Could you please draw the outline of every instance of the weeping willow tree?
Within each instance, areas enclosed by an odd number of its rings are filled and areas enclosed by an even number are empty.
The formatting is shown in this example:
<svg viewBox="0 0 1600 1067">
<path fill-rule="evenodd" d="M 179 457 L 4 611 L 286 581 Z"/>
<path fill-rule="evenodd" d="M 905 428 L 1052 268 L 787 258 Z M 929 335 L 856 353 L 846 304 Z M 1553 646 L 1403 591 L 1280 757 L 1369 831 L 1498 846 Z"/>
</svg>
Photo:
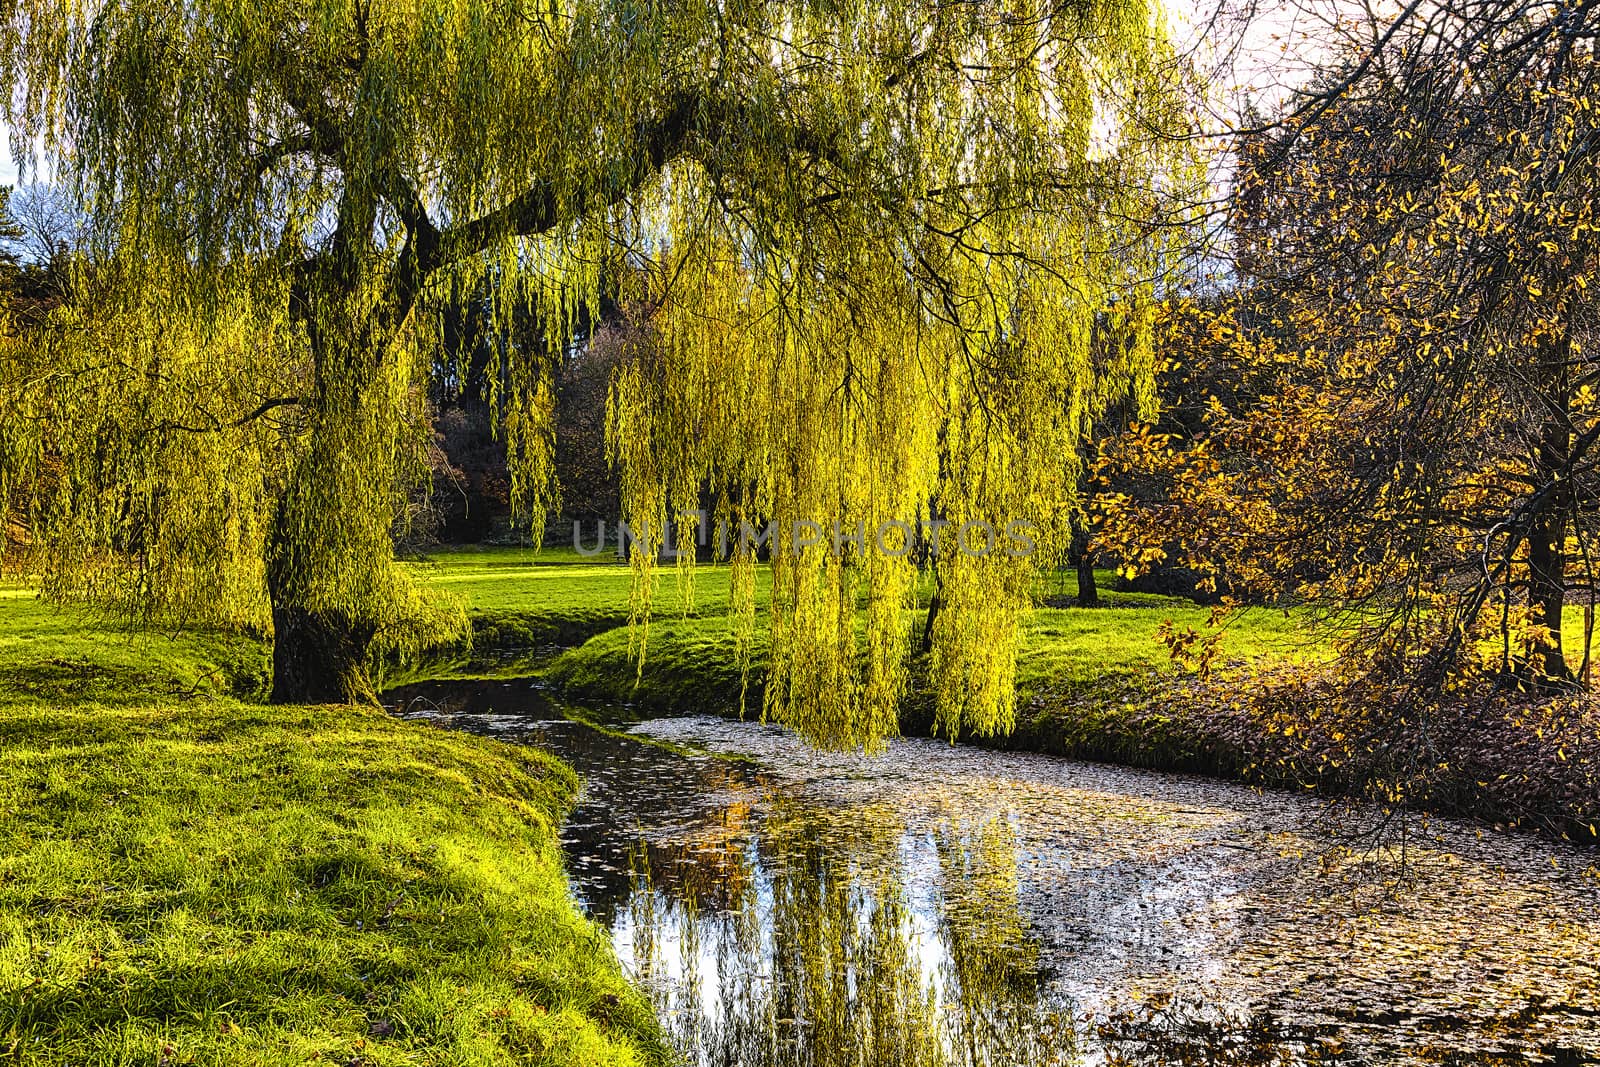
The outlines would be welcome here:
<svg viewBox="0 0 1600 1067">
<path fill-rule="evenodd" d="M 1018 616 L 1028 603 L 1031 573 L 1067 541 L 1081 434 L 1110 402 L 1149 399 L 1145 310 L 1191 170 L 1171 134 L 1185 114 L 1158 6 L 1146 0 L 657 4 L 588 0 L 13 0 L 2 5 L 12 136 L 43 148 L 91 220 L 72 305 L 6 350 L 11 402 L 0 498 L 33 531 L 53 591 L 115 601 L 149 614 L 219 617 L 272 630 L 276 700 L 364 699 L 372 645 L 423 640 L 430 608 L 392 565 L 393 526 L 423 468 L 425 375 L 440 344 L 440 310 L 465 293 L 491 292 L 491 319 L 537 314 L 545 343 L 500 346 L 492 372 L 518 512 L 537 530 L 553 502 L 550 377 L 580 324 L 597 316 L 603 279 L 625 279 L 621 302 L 650 309 L 660 341 L 613 385 L 610 437 L 632 526 L 647 531 L 634 554 L 643 616 L 664 519 L 710 491 L 723 518 L 774 528 L 769 712 L 821 743 L 868 745 L 892 731 L 918 563 L 896 523 L 949 523 L 932 557 L 944 592 L 931 637 L 942 727 L 994 731 L 1009 723 Z M 754 626 L 754 549 L 735 551 L 740 626 Z M 1031 524 L 1034 554 L 981 549 L 1016 521 Z M 1127 343 L 1090 346 L 1109 322 Z"/>
</svg>

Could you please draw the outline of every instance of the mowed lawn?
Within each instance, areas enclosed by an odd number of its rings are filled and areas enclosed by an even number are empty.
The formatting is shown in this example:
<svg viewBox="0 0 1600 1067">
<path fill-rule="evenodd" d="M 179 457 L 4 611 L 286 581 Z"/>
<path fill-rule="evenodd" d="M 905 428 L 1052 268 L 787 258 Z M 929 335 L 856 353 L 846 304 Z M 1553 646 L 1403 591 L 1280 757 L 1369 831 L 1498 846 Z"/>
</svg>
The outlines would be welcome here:
<svg viewBox="0 0 1600 1067">
<path fill-rule="evenodd" d="M 631 569 L 611 555 L 584 557 L 571 549 L 459 548 L 430 553 L 426 559 L 405 564 L 420 582 L 459 598 L 465 604 L 480 648 L 528 648 L 575 645 L 592 636 L 628 624 L 633 580 Z M 669 565 L 656 570 L 650 609 L 655 617 L 726 616 L 730 600 L 727 568 L 700 566 L 686 573 Z"/>
<path fill-rule="evenodd" d="M 557 679 L 582 682 L 574 688 L 608 699 L 624 699 L 629 693 L 659 708 L 723 698 L 739 681 L 728 611 L 728 571 L 725 566 L 698 564 L 687 575 L 670 565 L 657 568 L 642 676 L 635 685 L 638 633 L 627 630 L 632 571 L 609 555 L 586 558 L 569 549 L 486 549 L 444 550 L 413 566 L 421 580 L 462 597 L 490 645 L 499 640 L 572 646 L 553 666 Z M 1102 608 L 1075 608 L 1076 579 L 1070 572 L 1041 576 L 1037 589 L 1042 604 L 1028 616 L 1019 657 L 1019 689 L 1023 692 L 1091 686 L 1177 670 L 1159 634 L 1164 623 L 1209 635 L 1210 608 L 1181 597 L 1116 591 L 1113 572 L 1098 571 Z M 1227 619 L 1216 662 L 1223 667 L 1325 661 L 1334 656 L 1334 636 L 1314 626 L 1307 611 L 1252 607 Z M 1564 615 L 1564 640 L 1576 668 L 1583 644 L 1584 611 L 1570 606 Z M 758 603 L 764 607 L 765 571 L 759 572 Z M 932 587 L 925 582 L 921 594 L 923 606 Z M 910 623 L 920 626 L 920 606 Z"/>
<path fill-rule="evenodd" d="M 670 565 L 657 569 L 648 631 L 628 628 L 632 571 L 610 556 L 585 558 L 570 549 L 476 549 L 438 552 L 413 565 L 420 580 L 464 598 L 482 646 L 548 643 L 571 647 L 547 665 L 551 678 L 578 695 L 665 710 L 723 710 L 737 704 L 742 680 L 728 610 L 728 568 L 699 563 L 686 575 Z M 1164 622 L 1205 632 L 1212 610 L 1180 597 L 1113 591 L 1114 574 L 1099 571 L 1103 608 L 1039 607 L 1028 617 L 1019 658 L 1019 687 L 1024 693 L 1123 680 L 1176 669 L 1158 634 Z M 1305 615 L 1257 607 L 1230 620 L 1219 657 L 1224 661 L 1247 662 L 1319 659 L 1329 655 L 1329 644 L 1305 625 Z M 1039 579 L 1040 600 L 1059 604 L 1076 596 L 1076 578 L 1066 573 Z M 758 667 L 765 640 L 760 612 L 752 662 Z M 908 625 L 918 629 L 925 606 L 911 610 Z M 637 656 L 641 635 L 646 639 L 643 669 L 638 671 Z M 764 568 L 757 598 L 764 607 Z M 932 587 L 924 582 L 922 606 Z"/>
<path fill-rule="evenodd" d="M 194 696 L 201 694 L 257 695 L 266 691 L 270 664 L 267 646 L 261 640 L 237 633 L 204 629 L 167 632 L 129 629 L 87 610 L 58 606 L 41 600 L 36 590 L 22 581 L 0 579 L 0 696 L 13 702 L 29 696 L 42 700 L 123 700 L 132 695 Z"/>
</svg>

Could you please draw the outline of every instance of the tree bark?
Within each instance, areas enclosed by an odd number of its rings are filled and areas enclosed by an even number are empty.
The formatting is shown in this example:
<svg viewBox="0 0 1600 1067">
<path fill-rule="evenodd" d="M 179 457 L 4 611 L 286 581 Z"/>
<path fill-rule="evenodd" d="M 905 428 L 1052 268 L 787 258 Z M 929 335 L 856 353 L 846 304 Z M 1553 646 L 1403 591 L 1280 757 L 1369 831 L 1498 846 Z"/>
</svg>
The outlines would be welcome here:
<svg viewBox="0 0 1600 1067">
<path fill-rule="evenodd" d="M 1554 487 L 1531 520 L 1528 537 L 1528 597 L 1531 623 L 1544 629 L 1531 648 L 1529 667 L 1536 680 L 1548 684 L 1567 684 L 1574 678 L 1565 657 L 1562 636 L 1565 591 L 1566 541 L 1571 504 L 1570 475 L 1572 441 L 1568 411 L 1568 386 L 1564 367 L 1553 374 L 1549 402 L 1559 412 L 1546 420 L 1534 453 L 1539 481 Z"/>
<path fill-rule="evenodd" d="M 1088 549 L 1088 537 L 1086 533 L 1080 532 L 1074 535 L 1070 553 L 1072 562 L 1076 570 L 1078 587 L 1077 606 L 1083 608 L 1096 608 L 1101 606 L 1094 571 L 1094 553 Z"/>
<path fill-rule="evenodd" d="M 300 607 L 274 604 L 273 683 L 271 698 L 272 703 L 377 704 L 366 666 L 366 655 L 372 639 L 371 629 L 349 619 L 310 612 Z"/>
<path fill-rule="evenodd" d="M 1536 638 L 1530 651 L 1530 668 L 1538 679 L 1550 682 L 1568 682 L 1573 678 L 1565 657 L 1562 636 L 1565 591 L 1565 555 L 1564 544 L 1567 532 L 1567 513 L 1563 494 L 1557 493 L 1534 520 L 1528 542 L 1530 622 L 1544 629 L 1542 635 Z"/>
<path fill-rule="evenodd" d="M 347 187 L 337 206 L 337 226 L 327 249 L 299 265 L 290 298 L 291 314 L 304 326 L 312 357 L 312 393 L 306 408 L 314 421 L 305 446 L 307 450 L 277 506 L 268 551 L 267 582 L 273 621 L 272 703 L 377 704 L 367 668 L 367 655 L 376 630 L 370 621 L 352 611 L 308 608 L 306 593 L 318 571 L 336 572 L 342 563 L 337 555 L 374 547 L 341 543 L 303 543 L 316 524 L 306 519 L 339 495 L 324 485 L 320 494 L 313 490 L 329 478 L 329 457 L 338 457 L 352 448 L 348 425 L 357 424 L 394 329 L 409 314 L 419 281 L 396 271 L 388 280 L 389 299 L 362 317 L 348 317 L 347 303 L 360 286 L 364 257 L 370 254 L 379 201 L 371 189 Z M 413 262 L 418 254 L 418 234 L 412 233 L 401 259 Z M 430 226 L 421 244 L 431 248 L 438 238 Z"/>
<path fill-rule="evenodd" d="M 933 649 L 935 625 L 939 613 L 943 605 L 942 582 L 936 586 L 936 590 L 930 600 L 925 622 L 918 647 L 919 654 L 928 655 Z"/>
<path fill-rule="evenodd" d="M 1096 608 L 1101 606 L 1095 579 L 1092 554 L 1084 553 L 1079 558 L 1077 563 L 1078 595 L 1077 603 L 1080 608 Z"/>
</svg>

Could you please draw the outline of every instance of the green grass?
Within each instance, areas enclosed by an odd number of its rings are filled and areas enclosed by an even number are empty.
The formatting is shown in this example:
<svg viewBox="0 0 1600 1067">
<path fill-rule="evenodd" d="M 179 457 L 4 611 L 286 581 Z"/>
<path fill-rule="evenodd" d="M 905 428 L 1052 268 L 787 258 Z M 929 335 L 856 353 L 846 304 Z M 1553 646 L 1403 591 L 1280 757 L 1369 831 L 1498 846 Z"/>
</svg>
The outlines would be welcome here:
<svg viewBox="0 0 1600 1067">
<path fill-rule="evenodd" d="M 399 722 L 371 709 L 263 707 L 239 699 L 262 692 L 268 664 L 262 641 L 229 633 L 131 634 L 81 611 L 53 608 L 16 583 L 0 585 L 0 1059 L 27 1065 L 107 1064 L 622 1064 L 658 1061 L 665 1053 L 648 1006 L 621 976 L 604 935 L 580 917 L 569 899 L 553 832 L 576 787 L 570 771 L 533 750 Z M 482 651 L 550 642 L 577 644 L 543 667 L 573 694 L 655 710 L 732 712 L 741 682 L 727 619 L 727 570 L 700 567 L 689 604 L 669 568 L 661 574 L 643 679 L 637 679 L 626 624 L 631 577 L 627 568 L 561 551 L 448 551 L 414 567 L 422 579 L 465 600 Z M 1182 708 L 1187 690 L 1156 633 L 1164 620 L 1202 630 L 1210 610 L 1173 597 L 1105 592 L 1105 608 L 1041 607 L 1027 621 L 1019 664 L 1019 732 L 1008 744 L 1133 763 L 1204 769 L 1223 757 Z M 1317 659 L 1331 654 L 1294 616 L 1257 608 L 1234 619 L 1222 650 L 1223 670 Z M 1059 604 L 1077 590 L 1070 576 L 1046 578 L 1039 591 Z M 462 668 L 462 650 L 441 650 L 434 673 Z M 1575 646 L 1582 612 L 1572 608 L 1567 628 Z M 759 635 L 752 686 L 761 684 Z"/>
<path fill-rule="evenodd" d="M 583 559 L 571 550 L 485 549 L 436 553 L 417 572 L 428 583 L 463 597 L 472 616 L 480 653 L 497 645 L 564 643 L 577 646 L 557 657 L 547 673 L 574 694 L 658 711 L 671 709 L 722 710 L 737 706 L 740 674 L 727 620 L 728 574 L 726 567 L 700 565 L 694 571 L 692 596 L 685 597 L 672 567 L 659 572 L 643 673 L 638 677 L 627 624 L 631 571 L 608 558 Z M 1019 685 L 1024 689 L 1096 683 L 1172 669 L 1170 656 L 1156 634 L 1164 619 L 1202 630 L 1211 612 L 1183 598 L 1112 591 L 1113 573 L 1097 572 L 1104 607 L 1091 609 L 1041 607 L 1029 619 L 1019 666 Z M 1323 654 L 1299 618 L 1258 608 L 1233 621 L 1223 647 L 1224 657 L 1245 660 Z M 1054 601 L 1076 596 L 1076 579 L 1069 574 L 1041 578 L 1039 594 Z"/>
<path fill-rule="evenodd" d="M 0 598 L 0 1062 L 23 1065 L 212 1064 L 605 1065 L 660 1062 L 666 1056 L 650 1008 L 619 971 L 604 933 L 579 915 L 568 895 L 554 830 L 577 786 L 571 771 L 535 750 L 401 722 L 371 708 L 254 706 L 221 694 L 260 676 L 260 644 L 216 634 L 130 638 L 84 614 L 55 611 L 13 585 Z"/>
<path fill-rule="evenodd" d="M 607 631 L 560 655 L 546 669 L 545 676 L 565 692 L 583 700 L 628 705 L 642 712 L 728 714 L 738 711 L 742 684 L 734 634 L 725 618 L 653 619 L 646 633 L 646 655 L 642 672 L 638 668 L 636 641 L 640 634 L 630 634 L 626 627 Z M 751 689 L 748 695 L 748 710 L 758 714 L 761 706 L 762 660 L 764 645 L 760 633 L 752 653 Z"/>
<path fill-rule="evenodd" d="M 456 549 L 436 553 L 413 565 L 424 582 L 462 597 L 472 615 L 495 620 L 520 618 L 551 633 L 586 628 L 608 629 L 628 620 L 632 571 L 609 556 L 586 558 L 569 549 Z M 694 572 L 691 598 L 685 595 L 670 564 L 657 570 L 654 608 L 662 614 L 683 614 L 686 604 L 693 613 L 726 613 L 728 602 L 728 570 L 721 566 L 699 566 Z"/>
<path fill-rule="evenodd" d="M 266 692 L 271 661 L 263 642 L 235 633 L 197 629 L 170 633 L 127 630 L 85 610 L 53 605 L 40 599 L 35 591 L 13 580 L 0 582 L 0 693 L 52 700 L 95 700 L 115 703 L 158 696 L 229 694 L 248 697 Z"/>
<path fill-rule="evenodd" d="M 436 650 L 421 662 L 390 671 L 385 684 L 442 676 L 481 677 L 527 674 L 542 668 L 552 647 L 574 646 L 593 636 L 626 627 L 630 614 L 632 571 L 609 555 L 584 558 L 571 549 L 466 548 L 439 551 L 409 565 L 415 577 L 433 588 L 459 597 L 466 607 L 472 630 L 472 646 Z M 726 616 L 729 600 L 728 569 L 701 565 L 686 584 L 672 565 L 656 572 L 652 616 L 667 619 Z"/>
<path fill-rule="evenodd" d="M 637 642 L 641 635 L 622 625 L 599 633 L 555 658 L 543 673 L 575 697 L 631 705 L 644 712 L 697 711 L 725 714 L 739 707 L 741 678 L 734 639 L 726 617 L 726 575 L 721 568 L 702 568 L 697 577 L 697 615 L 686 619 L 658 611 L 648 627 L 643 673 L 637 670 Z M 1027 620 L 1018 666 L 1018 687 L 1024 701 L 1039 693 L 1077 692 L 1089 689 L 1121 691 L 1132 680 L 1144 684 L 1177 671 L 1158 633 L 1164 621 L 1203 632 L 1211 610 L 1184 599 L 1150 594 L 1102 592 L 1102 608 L 1037 608 Z M 1230 622 L 1220 657 L 1236 664 L 1279 663 L 1326 656 L 1329 649 L 1305 628 L 1303 615 L 1253 608 Z M 758 629 L 747 706 L 759 709 L 763 639 Z M 627 571 L 617 567 L 604 581 L 627 580 Z M 912 618 L 912 632 L 921 632 L 921 612 Z M 1062 594 L 1047 578 L 1044 593 Z"/>
<path fill-rule="evenodd" d="M 1167 647 L 1158 636 L 1163 622 L 1169 620 L 1180 630 L 1188 626 L 1204 635 L 1211 610 L 1181 599 L 1154 598 L 1161 602 L 1134 607 L 1036 609 L 1027 620 L 1018 665 L 1018 687 L 1022 692 L 1116 682 L 1123 679 L 1176 670 Z M 1307 629 L 1303 614 L 1254 607 L 1233 618 L 1227 625 L 1218 654 L 1223 661 L 1254 663 L 1326 656 L 1326 645 Z"/>
</svg>

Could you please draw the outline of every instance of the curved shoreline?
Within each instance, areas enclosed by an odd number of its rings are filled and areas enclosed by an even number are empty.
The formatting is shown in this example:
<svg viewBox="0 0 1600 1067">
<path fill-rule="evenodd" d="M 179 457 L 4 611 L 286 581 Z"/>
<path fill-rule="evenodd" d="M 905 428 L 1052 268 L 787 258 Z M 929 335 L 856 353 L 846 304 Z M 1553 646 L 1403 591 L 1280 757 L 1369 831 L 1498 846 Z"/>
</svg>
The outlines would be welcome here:
<svg viewBox="0 0 1600 1067">
<path fill-rule="evenodd" d="M 1128 674 L 1020 692 L 1016 727 L 1008 735 L 960 738 L 963 743 L 1003 750 L 1027 751 L 1131 767 L 1193 774 L 1339 799 L 1378 799 L 1367 772 L 1342 763 L 1335 728 L 1320 715 L 1328 694 L 1314 671 L 1293 671 L 1248 675 L 1241 669 L 1207 681 L 1168 673 Z M 1464 818 L 1501 830 L 1524 829 L 1583 846 L 1600 846 L 1600 718 L 1589 705 L 1529 706 L 1491 697 L 1463 706 L 1429 738 L 1435 760 L 1406 780 L 1408 791 L 1394 808 Z M 571 699 L 631 706 L 653 715 L 687 711 L 738 717 L 744 683 L 725 623 L 715 618 L 653 621 L 648 652 L 641 673 L 625 626 L 604 631 L 554 656 L 537 673 Z M 932 736 L 932 714 L 923 691 L 914 688 L 901 710 L 901 733 L 906 736 Z M 744 708 L 760 711 L 762 696 L 759 662 L 744 687 Z"/>
</svg>

